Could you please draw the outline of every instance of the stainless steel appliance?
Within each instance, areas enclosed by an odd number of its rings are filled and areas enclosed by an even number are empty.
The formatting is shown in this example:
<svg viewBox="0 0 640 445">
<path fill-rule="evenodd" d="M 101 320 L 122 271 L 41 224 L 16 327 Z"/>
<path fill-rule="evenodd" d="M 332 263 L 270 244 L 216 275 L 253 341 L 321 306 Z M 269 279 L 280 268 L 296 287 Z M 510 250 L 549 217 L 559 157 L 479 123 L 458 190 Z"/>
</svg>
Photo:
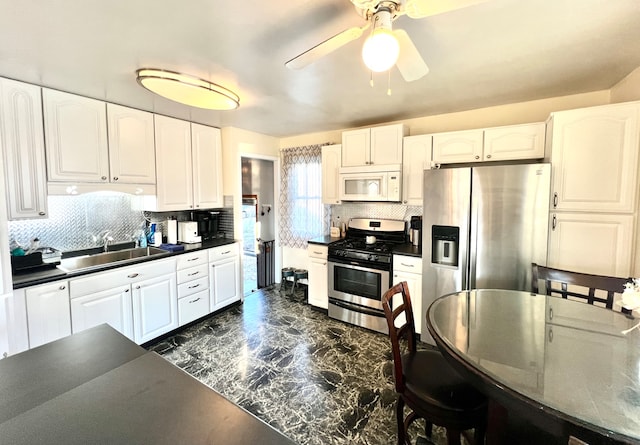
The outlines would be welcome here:
<svg viewBox="0 0 640 445">
<path fill-rule="evenodd" d="M 434 300 L 449 293 L 478 288 L 498 289 L 529 290 L 531 281 L 531 262 L 546 264 L 550 186 L 550 163 L 505 165 L 425 170 L 424 175 L 423 240 L 423 307 L 425 311 Z M 422 334 L 423 339 L 433 344 L 432 337 Z"/>
<path fill-rule="evenodd" d="M 217 237 L 219 226 L 220 211 L 197 210 L 192 212 L 192 220 L 197 222 L 197 232 L 203 241 L 208 241 Z"/>
<path fill-rule="evenodd" d="M 349 221 L 345 239 L 331 243 L 328 247 L 328 284 L 329 300 L 328 313 L 330 317 L 380 332 L 387 333 L 388 331 L 381 302 L 383 294 L 391 287 L 391 270 L 392 248 L 394 244 L 405 242 L 405 220 L 383 220 L 354 218 Z M 370 242 L 374 237 L 376 242 Z"/>
<path fill-rule="evenodd" d="M 345 167 L 341 168 L 339 173 L 340 183 L 340 199 L 344 201 L 380 201 L 399 202 L 401 199 L 401 167 L 398 163 L 388 165 L 378 165 L 355 167 Z"/>
</svg>

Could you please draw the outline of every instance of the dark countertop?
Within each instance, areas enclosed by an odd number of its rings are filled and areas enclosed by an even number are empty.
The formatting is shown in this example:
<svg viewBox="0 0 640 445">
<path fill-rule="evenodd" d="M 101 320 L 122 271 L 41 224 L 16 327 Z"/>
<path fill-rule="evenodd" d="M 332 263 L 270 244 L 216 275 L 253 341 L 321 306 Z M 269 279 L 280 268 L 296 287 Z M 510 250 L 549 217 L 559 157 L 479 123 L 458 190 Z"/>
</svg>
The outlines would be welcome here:
<svg viewBox="0 0 640 445">
<path fill-rule="evenodd" d="M 328 235 L 324 235 L 326 236 L 322 236 L 309 240 L 308 239 L 308 243 L 313 244 L 324 245 L 328 245 L 333 242 L 341 240 L 343 238 L 337 237 L 332 237 Z"/>
<path fill-rule="evenodd" d="M 102 267 L 70 272 L 66 272 L 58 267 L 36 272 L 16 274 L 12 275 L 13 289 L 18 289 L 40 284 L 51 282 L 94 273 L 98 272 L 132 265 L 154 260 L 162 259 L 173 256 L 195 251 L 202 250 L 235 243 L 238 240 L 227 238 L 218 238 L 207 242 L 188 244 L 183 244 L 185 249 L 178 252 L 168 252 L 165 254 L 139 258 L 139 259 L 127 261 L 126 263 L 116 263 L 106 264 Z"/>
<path fill-rule="evenodd" d="M 107 325 L 102 325 L 0 361 L 0 390 L 4 395 L 0 400 L 0 435 L 2 442 L 16 445 L 41 443 L 64 444 L 110 443 L 117 444 L 151 443 L 156 444 L 209 444 L 224 443 L 228 445 L 263 444 L 270 445 L 295 445 L 288 438 L 153 352 L 147 352 Z"/>
<path fill-rule="evenodd" d="M 422 257 L 422 250 L 421 246 L 414 246 L 410 243 L 403 243 L 405 244 L 394 245 L 392 252 L 394 254 L 398 254 L 417 257 Z M 308 240 L 308 244 L 327 245 L 344 238 L 337 238 L 326 235 L 322 236 Z"/>
</svg>

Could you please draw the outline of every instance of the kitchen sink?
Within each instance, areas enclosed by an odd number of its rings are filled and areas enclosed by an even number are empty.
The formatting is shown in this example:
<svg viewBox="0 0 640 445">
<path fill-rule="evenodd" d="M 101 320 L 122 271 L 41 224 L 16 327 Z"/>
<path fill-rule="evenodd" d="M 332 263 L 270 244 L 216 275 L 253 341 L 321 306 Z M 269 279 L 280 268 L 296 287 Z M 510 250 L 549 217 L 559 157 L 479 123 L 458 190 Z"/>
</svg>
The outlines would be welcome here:
<svg viewBox="0 0 640 445">
<path fill-rule="evenodd" d="M 63 258 L 58 268 L 66 272 L 70 272 L 98 268 L 110 265 L 128 263 L 142 258 L 159 256 L 171 253 L 170 252 L 154 247 L 141 248 L 143 247 L 100 253 L 89 255 L 77 256 L 69 258 Z"/>
</svg>

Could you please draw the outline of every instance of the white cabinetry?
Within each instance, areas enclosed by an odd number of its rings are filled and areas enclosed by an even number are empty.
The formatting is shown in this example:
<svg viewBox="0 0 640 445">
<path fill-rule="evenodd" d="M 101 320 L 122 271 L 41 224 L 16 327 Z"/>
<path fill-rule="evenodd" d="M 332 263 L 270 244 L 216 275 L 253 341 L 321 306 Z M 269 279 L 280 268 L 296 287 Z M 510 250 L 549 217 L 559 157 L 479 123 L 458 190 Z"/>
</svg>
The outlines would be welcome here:
<svg viewBox="0 0 640 445">
<path fill-rule="evenodd" d="M 340 192 L 339 183 L 339 170 L 341 166 L 341 144 L 322 146 L 321 163 L 322 161 L 322 202 L 329 205 L 334 204 L 338 204 L 341 202 L 339 196 Z"/>
<path fill-rule="evenodd" d="M 210 309 L 211 313 L 241 299 L 240 264 L 238 243 L 234 243 L 227 245 L 213 248 L 209 250 L 209 263 L 210 271 L 209 275 L 211 296 Z"/>
<path fill-rule="evenodd" d="M 47 170 L 49 181 L 75 182 L 108 182 L 109 176 L 107 135 L 106 107 L 104 102 L 44 88 L 43 92 L 44 108 L 44 124 L 46 140 Z"/>
<path fill-rule="evenodd" d="M 176 279 L 176 260 L 172 258 L 142 263 L 74 279 L 70 283 L 71 310 L 73 330 L 74 333 L 103 323 L 107 323 L 139 344 L 143 343 L 178 327 Z"/>
<path fill-rule="evenodd" d="M 47 216 L 47 202 L 44 136 L 42 124 L 42 109 L 41 88 L 31 85 L 6 79 L 0 79 L 0 149 L 3 155 L 6 172 L 8 218 L 12 220 L 26 218 L 41 218 Z"/>
<path fill-rule="evenodd" d="M 69 286 L 67 281 L 58 281 L 51 283 L 30 287 L 25 289 L 29 342 L 29 347 L 33 348 L 46 343 L 53 341 L 71 334 L 71 326 L 69 296 Z"/>
<path fill-rule="evenodd" d="M 416 331 L 418 334 L 422 334 L 424 324 L 426 317 L 422 307 L 422 258 L 402 255 L 393 255 L 393 275 L 392 284 L 394 285 L 403 281 L 407 282 L 410 294 Z"/>
<path fill-rule="evenodd" d="M 540 159 L 544 157 L 545 139 L 545 123 L 532 123 L 527 124 L 472 130 L 459 131 L 433 134 L 433 162 L 441 164 L 528 159 Z"/>
<path fill-rule="evenodd" d="M 137 184 L 156 184 L 155 159 L 154 124 L 154 117 L 152 113 L 108 103 L 107 109 L 110 177 L 111 182 L 121 182 Z"/>
<path fill-rule="evenodd" d="M 403 138 L 406 134 L 406 130 L 403 124 L 395 124 L 384 126 L 347 131 L 342 133 L 342 167 L 370 165 L 373 164 L 398 164 L 402 163 L 402 147 Z"/>
<path fill-rule="evenodd" d="M 155 116 L 155 123 L 157 177 L 157 198 L 155 203 L 147 205 L 148 210 L 161 211 L 187 210 L 197 208 L 222 207 L 221 142 L 219 129 L 195 124 L 180 120 L 163 116 Z"/>
<path fill-rule="evenodd" d="M 432 135 L 417 135 L 405 137 L 403 144 L 403 166 L 402 170 L 403 174 L 403 191 L 402 195 L 404 204 L 422 206 L 423 204 L 423 182 L 424 170 L 430 168 L 432 141 Z"/>
<path fill-rule="evenodd" d="M 634 219 L 636 214 L 638 155 L 640 134 L 640 103 L 633 102 L 552 113 L 548 125 L 548 129 L 553 175 L 549 239 L 548 266 L 588 273 L 626 277 L 633 274 Z"/>
<path fill-rule="evenodd" d="M 308 283 L 308 303 L 319 308 L 328 309 L 328 266 L 327 261 L 328 249 L 327 245 L 309 244 L 307 249 L 309 260 Z"/>
<path fill-rule="evenodd" d="M 178 318 L 180 326 L 191 322 L 208 314 L 210 309 L 210 300 L 208 270 L 208 252 L 203 250 L 195 252 L 179 255 L 177 259 Z"/>
</svg>

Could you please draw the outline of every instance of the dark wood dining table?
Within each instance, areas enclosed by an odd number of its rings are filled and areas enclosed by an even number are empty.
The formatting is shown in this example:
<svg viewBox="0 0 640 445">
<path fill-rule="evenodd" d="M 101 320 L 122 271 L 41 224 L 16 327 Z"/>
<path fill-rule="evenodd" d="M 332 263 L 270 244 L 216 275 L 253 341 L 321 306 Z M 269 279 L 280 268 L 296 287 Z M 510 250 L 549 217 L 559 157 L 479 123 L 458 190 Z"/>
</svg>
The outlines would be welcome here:
<svg viewBox="0 0 640 445">
<path fill-rule="evenodd" d="M 589 444 L 640 444 L 640 330 L 636 329 L 622 333 L 638 324 L 639 320 L 630 315 L 576 301 L 519 291 L 481 289 L 450 294 L 437 299 L 427 310 L 427 326 L 438 347 L 455 369 L 489 397 L 494 406 L 502 407 L 505 413 L 513 412 L 525 417 L 538 428 L 548 431 L 562 443 L 577 439 Z M 504 424 L 490 412 L 487 444 L 504 443 Z"/>
</svg>

